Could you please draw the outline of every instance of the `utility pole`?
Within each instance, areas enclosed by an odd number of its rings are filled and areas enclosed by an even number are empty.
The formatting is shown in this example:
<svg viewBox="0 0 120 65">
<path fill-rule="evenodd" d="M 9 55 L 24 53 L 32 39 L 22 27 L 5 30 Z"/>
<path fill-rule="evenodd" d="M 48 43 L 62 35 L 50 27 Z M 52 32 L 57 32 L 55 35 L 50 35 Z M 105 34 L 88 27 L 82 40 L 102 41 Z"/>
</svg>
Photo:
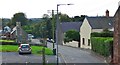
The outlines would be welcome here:
<svg viewBox="0 0 120 65">
<path fill-rule="evenodd" d="M 52 22 L 52 27 L 53 39 L 54 40 L 54 10 L 52 10 L 52 20 L 53 24 Z M 55 46 L 54 45 L 54 41 L 53 43 L 53 50 Z"/>
<path fill-rule="evenodd" d="M 55 43 L 54 32 L 55 29 L 54 24 L 55 23 L 54 20 L 55 22 L 54 18 L 55 20 L 54 15 L 54 10 L 52 10 L 52 31 L 53 37 L 52 35 L 53 39 L 53 54 L 56 55 Z"/>
<path fill-rule="evenodd" d="M 53 40 L 52 39 L 53 46 L 52 44 L 53 48 L 53 54 L 56 55 L 56 51 L 55 44 L 55 19 L 54 12 L 58 10 L 48 10 L 48 13 L 51 13 L 50 11 L 52 11 L 52 38 Z"/>
<path fill-rule="evenodd" d="M 44 36 L 45 38 L 44 33 L 44 27 L 42 27 L 42 35 L 43 33 L 42 38 L 43 48 L 42 49 L 42 53 L 43 65 L 45 65 L 45 40 Z"/>
<path fill-rule="evenodd" d="M 43 53 L 42 52 L 43 56 L 43 65 L 45 65 L 45 39 L 43 39 L 43 45 L 44 43 L 42 51 Z"/>
</svg>

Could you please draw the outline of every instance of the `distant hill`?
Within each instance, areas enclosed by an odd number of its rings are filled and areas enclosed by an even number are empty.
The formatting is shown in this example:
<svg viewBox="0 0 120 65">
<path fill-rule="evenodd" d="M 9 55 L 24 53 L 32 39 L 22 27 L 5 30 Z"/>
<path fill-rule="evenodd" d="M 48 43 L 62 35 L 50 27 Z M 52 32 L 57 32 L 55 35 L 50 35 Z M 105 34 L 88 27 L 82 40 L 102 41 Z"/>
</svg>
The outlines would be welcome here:
<svg viewBox="0 0 120 65">
<path fill-rule="evenodd" d="M 29 22 L 32 23 L 37 23 L 42 21 L 44 19 L 40 18 L 28 18 Z"/>
<path fill-rule="evenodd" d="M 30 24 L 37 23 L 42 21 L 42 18 L 28 18 L 29 22 L 28 24 Z M 2 22 L 3 26 L 4 26 L 12 20 L 9 18 L 2 18 L 3 24 Z"/>
<path fill-rule="evenodd" d="M 2 25 L 3 27 L 7 25 L 7 23 L 8 23 L 12 20 L 8 18 L 2 18 Z"/>
<path fill-rule="evenodd" d="M 5 22 L 10 22 L 11 19 L 7 18 L 2 18 L 2 21 Z"/>
</svg>

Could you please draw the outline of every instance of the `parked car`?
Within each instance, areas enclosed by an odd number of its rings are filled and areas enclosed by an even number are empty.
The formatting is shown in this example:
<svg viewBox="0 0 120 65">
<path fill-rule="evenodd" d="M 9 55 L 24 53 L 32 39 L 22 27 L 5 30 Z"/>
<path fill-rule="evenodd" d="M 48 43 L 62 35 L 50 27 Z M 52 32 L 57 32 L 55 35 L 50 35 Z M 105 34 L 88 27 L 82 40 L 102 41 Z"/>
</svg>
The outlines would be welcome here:
<svg viewBox="0 0 120 65">
<path fill-rule="evenodd" d="M 32 50 L 29 44 L 20 44 L 20 45 L 18 49 L 19 54 L 27 53 L 31 54 L 32 52 Z"/>
<path fill-rule="evenodd" d="M 55 43 L 56 42 L 52 39 L 47 39 L 47 42 Z"/>
<path fill-rule="evenodd" d="M 28 41 L 31 42 L 31 40 L 35 37 L 31 34 L 28 34 Z"/>
</svg>

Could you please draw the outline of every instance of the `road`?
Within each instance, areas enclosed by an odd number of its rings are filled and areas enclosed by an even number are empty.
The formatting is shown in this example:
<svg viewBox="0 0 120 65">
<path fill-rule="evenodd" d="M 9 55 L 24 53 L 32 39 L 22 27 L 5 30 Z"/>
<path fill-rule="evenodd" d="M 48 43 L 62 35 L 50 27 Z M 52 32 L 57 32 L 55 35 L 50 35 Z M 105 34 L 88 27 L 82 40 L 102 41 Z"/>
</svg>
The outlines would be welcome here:
<svg viewBox="0 0 120 65">
<path fill-rule="evenodd" d="M 5 63 L 43 63 L 42 59 L 42 55 L 28 54 L 23 54 L 21 55 L 17 52 L 0 52 L 0 57 L 2 57 L 2 61 L 1 59 L 0 62 Z M 54 55 L 47 55 L 45 56 L 46 62 L 47 63 L 56 63 L 56 56 Z M 34 44 L 40 44 L 39 40 L 37 39 L 33 39 L 31 43 Z"/>
<path fill-rule="evenodd" d="M 88 51 L 80 49 L 81 48 L 76 48 L 65 46 L 60 45 L 57 47 L 59 47 L 58 51 L 59 49 L 59 63 L 66 63 L 66 64 L 67 65 L 67 63 L 101 63 L 105 63 L 103 59 L 101 59 L 94 54 Z M 42 63 L 42 56 L 30 54 L 21 55 L 20 56 L 18 52 L 5 52 L 1 53 L 0 51 L 0 54 L 2 54 L 2 63 Z M 46 56 L 46 63 L 56 63 L 56 55 L 52 55 L 54 56 Z M 52 43 L 50 43 L 48 42 L 47 44 L 49 48 L 52 48 Z M 34 42 L 35 44 L 35 39 Z"/>
<path fill-rule="evenodd" d="M 0 53 L 2 54 L 2 63 L 42 63 L 42 56 L 38 55 L 28 54 L 19 55 L 19 53 L 17 52 L 4 52 Z M 56 57 L 54 56 L 46 56 L 46 63 L 55 63 L 56 61 L 54 58 Z"/>
<path fill-rule="evenodd" d="M 59 45 L 58 48 L 59 52 L 62 56 L 66 64 L 67 63 L 105 63 L 104 60 L 98 57 L 94 54 L 88 51 L 83 50 L 79 48 L 75 48 L 66 46 Z M 52 48 L 52 43 L 48 43 L 48 47 Z"/>
</svg>

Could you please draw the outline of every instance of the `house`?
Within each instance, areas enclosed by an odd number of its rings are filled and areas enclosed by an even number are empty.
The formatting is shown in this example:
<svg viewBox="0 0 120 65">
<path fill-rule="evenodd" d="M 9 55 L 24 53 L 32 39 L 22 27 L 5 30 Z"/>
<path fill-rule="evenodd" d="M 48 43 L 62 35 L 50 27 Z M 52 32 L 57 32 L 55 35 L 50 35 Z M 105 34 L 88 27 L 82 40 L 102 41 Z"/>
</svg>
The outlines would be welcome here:
<svg viewBox="0 0 120 65">
<path fill-rule="evenodd" d="M 115 17 L 114 30 L 114 35 L 113 48 L 113 56 L 112 60 L 114 60 L 112 62 L 117 64 L 115 65 L 120 65 L 120 3 L 119 1 L 119 6 L 114 16 Z"/>
<path fill-rule="evenodd" d="M 0 19 L 0 37 L 2 34 L 2 19 Z"/>
<path fill-rule="evenodd" d="M 80 28 L 82 24 L 81 20 L 80 22 L 62 22 L 61 25 L 60 29 L 61 28 L 60 30 L 62 31 L 60 31 L 61 33 L 60 37 L 61 35 L 61 42 L 63 46 L 64 44 L 64 38 L 65 34 L 64 36 L 65 32 L 66 32 L 70 30 L 73 30 L 80 31 L 79 27 Z"/>
<path fill-rule="evenodd" d="M 90 39 L 91 37 L 91 33 L 96 32 L 101 32 L 105 29 L 107 29 L 111 31 L 113 31 L 114 30 L 113 25 L 114 18 L 109 16 L 109 12 L 107 9 L 106 14 L 106 16 L 98 17 L 99 16 L 93 17 L 86 17 L 83 22 L 80 28 L 80 42 L 81 46 L 80 44 L 81 48 L 84 48 L 91 49 L 91 43 Z"/>
<path fill-rule="evenodd" d="M 11 39 L 16 39 L 16 42 L 20 43 L 23 42 L 27 42 L 28 38 L 27 34 L 21 27 L 21 23 L 20 22 L 16 22 L 16 25 L 12 30 L 10 34 L 11 34 Z"/>
</svg>

